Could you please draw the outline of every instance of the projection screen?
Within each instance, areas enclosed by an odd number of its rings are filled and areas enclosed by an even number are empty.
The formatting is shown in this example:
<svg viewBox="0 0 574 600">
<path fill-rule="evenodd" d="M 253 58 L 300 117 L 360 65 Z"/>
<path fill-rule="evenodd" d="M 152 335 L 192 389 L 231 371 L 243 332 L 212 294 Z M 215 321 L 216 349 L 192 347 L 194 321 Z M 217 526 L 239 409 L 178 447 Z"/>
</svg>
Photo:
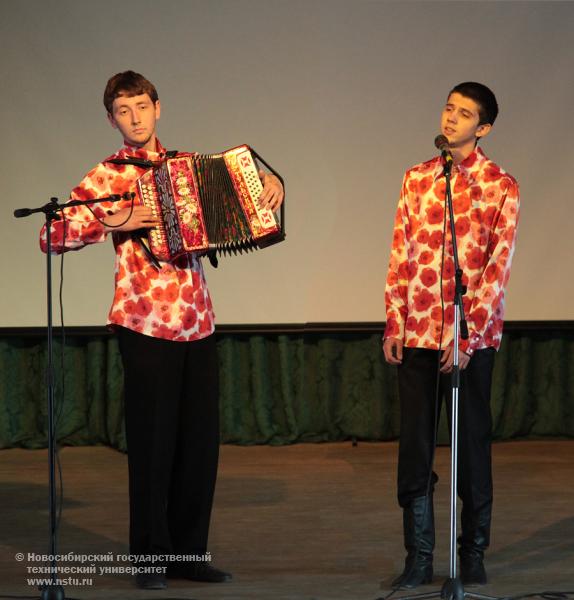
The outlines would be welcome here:
<svg viewBox="0 0 574 600">
<path fill-rule="evenodd" d="M 497 94 L 501 112 L 493 130 L 482 146 L 486 154 L 513 174 L 520 182 L 522 205 L 518 244 L 509 288 L 506 317 L 512 320 L 574 320 L 570 222 L 572 201 L 574 74 L 574 4 L 570 2 L 469 2 L 325 0 L 167 0 L 161 3 L 144 0 L 116 2 L 2 0 L 0 4 L 2 83 L 2 186 L 0 327 L 37 326 L 45 324 L 45 259 L 38 247 L 39 216 L 16 220 L 12 215 L 14 208 L 39 206 L 54 196 L 63 200 L 89 169 L 122 145 L 106 118 L 101 96 L 108 77 L 129 68 L 142 73 L 157 85 L 162 106 L 158 137 L 170 149 L 213 152 L 248 142 L 286 178 L 286 242 L 245 256 L 223 257 L 216 271 L 206 261 L 205 268 L 219 323 L 287 323 L 384 321 L 384 281 L 394 214 L 404 170 L 433 156 L 440 113 L 449 89 L 461 81 L 476 80 L 488 84 Z M 65 255 L 64 305 L 67 325 L 104 325 L 113 294 L 113 253 L 111 241 Z"/>
</svg>

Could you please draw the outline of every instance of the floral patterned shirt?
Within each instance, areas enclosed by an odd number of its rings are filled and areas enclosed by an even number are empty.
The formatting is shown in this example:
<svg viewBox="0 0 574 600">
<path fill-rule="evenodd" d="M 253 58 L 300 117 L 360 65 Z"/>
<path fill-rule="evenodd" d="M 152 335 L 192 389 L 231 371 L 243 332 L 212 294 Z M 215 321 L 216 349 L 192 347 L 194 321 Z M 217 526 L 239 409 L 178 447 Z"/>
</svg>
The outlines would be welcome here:
<svg viewBox="0 0 574 600">
<path fill-rule="evenodd" d="M 160 270 L 151 262 L 139 242 L 133 239 L 129 232 L 113 232 L 112 236 L 116 252 L 115 267 L 115 294 L 108 318 L 108 324 L 121 326 L 149 336 L 176 341 L 192 341 L 206 337 L 214 332 L 214 314 L 200 259 L 192 254 L 183 255 L 171 263 L 160 263 Z M 92 169 L 70 195 L 70 199 L 84 200 L 137 191 L 136 182 L 146 169 L 138 166 L 113 164 L 105 161 L 115 158 L 125 159 L 132 157 L 148 160 L 158 160 L 165 150 L 158 141 L 155 152 L 125 146 Z M 68 208 L 65 212 L 66 219 L 65 228 L 66 238 L 63 242 L 64 221 L 54 221 L 51 228 L 53 252 L 77 250 L 89 244 L 103 242 L 107 237 L 104 226 L 96 218 L 105 221 L 107 216 L 131 205 L 131 199 L 91 205 L 91 210 L 84 206 Z M 40 238 L 41 249 L 46 252 L 46 233 L 44 225 Z"/>
<path fill-rule="evenodd" d="M 445 258 L 442 266 L 443 292 L 445 309 L 442 348 L 452 344 L 454 315 L 454 262 L 448 210 L 446 206 L 442 159 L 437 157 L 412 168 L 406 172 L 396 215 L 385 296 L 387 321 L 384 337 L 402 339 L 406 347 L 438 349 L 441 339 L 442 314 L 440 281 L 441 277 L 443 225 L 445 209 L 447 225 Z M 459 260 L 467 293 L 462 297 L 469 330 L 469 340 L 461 340 L 460 349 L 468 353 L 488 347 L 499 348 L 502 334 L 505 293 L 514 251 L 519 211 L 519 192 L 516 180 L 486 157 L 478 146 L 463 162 L 453 166 L 451 184 Z"/>
</svg>

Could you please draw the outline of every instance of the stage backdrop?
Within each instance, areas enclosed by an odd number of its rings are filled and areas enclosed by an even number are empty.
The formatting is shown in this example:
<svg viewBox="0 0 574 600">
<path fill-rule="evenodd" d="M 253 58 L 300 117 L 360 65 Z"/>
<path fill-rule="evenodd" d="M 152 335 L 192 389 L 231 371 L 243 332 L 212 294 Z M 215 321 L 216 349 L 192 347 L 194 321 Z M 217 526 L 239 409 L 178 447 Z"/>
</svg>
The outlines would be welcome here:
<svg viewBox="0 0 574 600">
<path fill-rule="evenodd" d="M 220 389 L 221 438 L 224 443 L 249 444 L 282 444 L 300 442 L 340 441 L 351 438 L 373 441 L 394 439 L 398 436 L 400 417 L 395 368 L 385 363 L 380 348 L 380 334 L 366 331 L 344 332 L 292 331 L 243 334 L 221 331 L 217 337 L 221 384 Z M 505 440 L 521 438 L 574 437 L 574 405 L 571 391 L 574 387 L 574 329 L 554 329 L 549 325 L 546 330 L 528 330 L 509 327 L 495 364 L 491 400 L 494 440 Z M 56 341 L 56 419 L 58 440 L 63 445 L 107 445 L 125 450 L 122 390 L 122 369 L 115 335 L 87 333 L 68 336 L 65 348 L 65 403 L 61 399 L 60 345 Z M 5 374 L 0 380 L 0 449 L 13 447 L 36 448 L 46 446 L 47 415 L 44 385 L 45 379 L 46 341 L 35 335 L 0 337 L 0 369 Z M 439 442 L 448 442 L 447 408 L 440 413 Z"/>
<path fill-rule="evenodd" d="M 38 248 L 39 217 L 16 221 L 11 215 L 14 208 L 36 206 L 55 196 L 62 199 L 92 166 L 122 143 L 106 120 L 101 98 L 108 77 L 127 68 L 142 72 L 157 85 L 163 108 L 158 135 L 167 148 L 211 152 L 248 142 L 285 176 L 287 191 L 287 242 L 249 256 L 224 259 L 217 271 L 206 267 L 219 323 L 292 323 L 384 320 L 383 290 L 394 213 L 404 169 L 433 155 L 440 113 L 450 87 L 466 79 L 485 82 L 497 92 L 502 113 L 483 149 L 520 181 L 523 205 L 516 259 L 510 284 L 507 317 L 513 320 L 574 319 L 571 226 L 574 107 L 574 4 L 570 2 L 399 2 L 348 0 L 283 0 L 153 1 L 3 0 L 0 4 L 2 95 L 0 168 L 2 186 L 0 327 L 42 325 L 44 321 L 44 259 Z M 112 295 L 112 248 L 110 242 L 66 256 L 65 317 L 69 325 L 104 324 Z"/>
</svg>

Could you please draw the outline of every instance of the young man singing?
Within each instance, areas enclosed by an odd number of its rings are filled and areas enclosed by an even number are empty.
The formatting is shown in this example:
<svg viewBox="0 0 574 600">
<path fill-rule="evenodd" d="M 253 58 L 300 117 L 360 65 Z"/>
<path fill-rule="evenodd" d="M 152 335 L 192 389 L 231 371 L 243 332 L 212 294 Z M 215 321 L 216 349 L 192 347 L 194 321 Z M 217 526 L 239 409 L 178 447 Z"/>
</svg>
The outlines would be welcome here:
<svg viewBox="0 0 574 600">
<path fill-rule="evenodd" d="M 218 371 L 212 306 L 200 260 L 195 254 L 187 254 L 170 263 L 153 264 L 139 241 L 131 235 L 136 230 L 159 224 L 149 208 L 126 201 L 67 209 L 65 224 L 58 220 L 51 225 L 54 251 L 73 250 L 104 241 L 111 232 L 116 252 L 115 275 L 115 293 L 108 320 L 117 332 L 124 370 L 126 436 L 128 449 L 130 516 L 130 554 L 140 556 L 137 566 L 151 566 L 136 576 L 136 584 L 143 589 L 162 589 L 167 587 L 165 575 L 152 569 L 160 565 L 167 566 L 167 575 L 199 581 L 222 582 L 231 580 L 231 575 L 214 567 L 206 560 L 196 560 L 206 555 L 209 524 L 217 471 L 219 443 Z M 71 194 L 71 199 L 83 200 L 136 191 L 136 180 L 150 167 L 109 162 L 116 159 L 159 161 L 167 152 L 156 137 L 156 125 L 160 115 L 160 104 L 155 87 L 139 73 L 128 71 L 113 76 L 108 82 L 103 96 L 109 122 L 123 137 L 123 148 L 93 168 Z M 283 187 L 275 176 L 261 173 L 264 188 L 259 203 L 275 211 L 283 201 Z M 41 236 L 41 247 L 46 251 L 44 229 Z M 175 556 L 192 557 L 183 561 L 172 561 Z M 169 561 L 155 559 L 170 554 Z"/>
<path fill-rule="evenodd" d="M 490 387 L 495 352 L 500 346 L 503 322 L 505 288 L 508 282 L 515 242 L 519 208 L 518 186 L 516 180 L 486 157 L 477 143 L 490 132 L 498 113 L 497 101 L 491 90 L 480 83 L 467 82 L 457 85 L 449 94 L 441 118 L 441 132 L 448 140 L 453 159 L 452 188 L 457 247 L 466 291 L 463 301 L 470 337 L 460 342 L 459 365 L 461 370 L 459 416 L 458 494 L 462 501 L 461 535 L 459 539 L 460 575 L 464 585 L 487 583 L 482 557 L 489 544 L 492 503 Z M 432 471 L 436 428 L 440 405 L 436 406 L 436 388 L 450 400 L 450 373 L 453 367 L 454 275 L 453 251 L 445 197 L 445 181 L 442 158 L 438 157 L 413 167 L 406 172 L 397 211 L 385 294 L 387 319 L 383 342 L 386 362 L 398 366 L 401 419 L 398 472 L 398 501 L 403 510 L 404 545 L 407 551 L 404 571 L 392 584 L 411 589 L 432 580 L 432 556 L 434 545 L 433 488 L 438 478 Z M 446 243 L 443 256 L 443 235 Z"/>
</svg>

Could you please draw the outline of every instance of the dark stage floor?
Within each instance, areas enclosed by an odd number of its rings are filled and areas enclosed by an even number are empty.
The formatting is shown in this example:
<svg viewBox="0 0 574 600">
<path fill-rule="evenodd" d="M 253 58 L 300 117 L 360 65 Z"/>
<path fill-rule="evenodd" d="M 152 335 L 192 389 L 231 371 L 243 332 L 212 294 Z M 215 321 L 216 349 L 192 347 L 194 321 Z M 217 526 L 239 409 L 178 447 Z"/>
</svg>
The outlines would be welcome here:
<svg viewBox="0 0 574 600">
<path fill-rule="evenodd" d="M 68 599 L 154 599 L 282 600 L 293 599 L 372 600 L 384 594 L 392 577 L 400 571 L 403 559 L 401 515 L 395 501 L 396 443 L 362 443 L 353 448 L 350 443 L 297 445 L 284 447 L 222 447 L 210 546 L 214 564 L 235 573 L 232 584 L 204 584 L 173 581 L 165 592 L 135 590 L 130 575 L 67 575 L 92 578 L 92 584 L 65 588 Z M 574 441 L 504 442 L 494 446 L 495 478 L 495 506 L 492 543 L 486 564 L 491 584 L 474 590 L 483 594 L 509 595 L 546 590 L 574 590 Z M 127 469 L 125 456 L 106 447 L 66 448 L 61 452 L 65 486 L 65 501 L 60 538 L 60 553 L 112 555 L 127 553 Z M 28 553 L 47 554 L 47 451 L 7 450 L 0 452 L 0 490 L 2 514 L 0 549 L 0 593 L 33 596 L 36 590 L 26 584 L 27 568 L 42 564 L 27 560 Z M 436 494 L 437 542 L 434 586 L 424 586 L 420 592 L 438 588 L 448 573 L 449 449 L 439 448 L 436 467 L 441 479 Z M 22 562 L 15 560 L 17 552 L 26 555 Z M 122 563 L 97 562 L 96 566 Z"/>
</svg>

